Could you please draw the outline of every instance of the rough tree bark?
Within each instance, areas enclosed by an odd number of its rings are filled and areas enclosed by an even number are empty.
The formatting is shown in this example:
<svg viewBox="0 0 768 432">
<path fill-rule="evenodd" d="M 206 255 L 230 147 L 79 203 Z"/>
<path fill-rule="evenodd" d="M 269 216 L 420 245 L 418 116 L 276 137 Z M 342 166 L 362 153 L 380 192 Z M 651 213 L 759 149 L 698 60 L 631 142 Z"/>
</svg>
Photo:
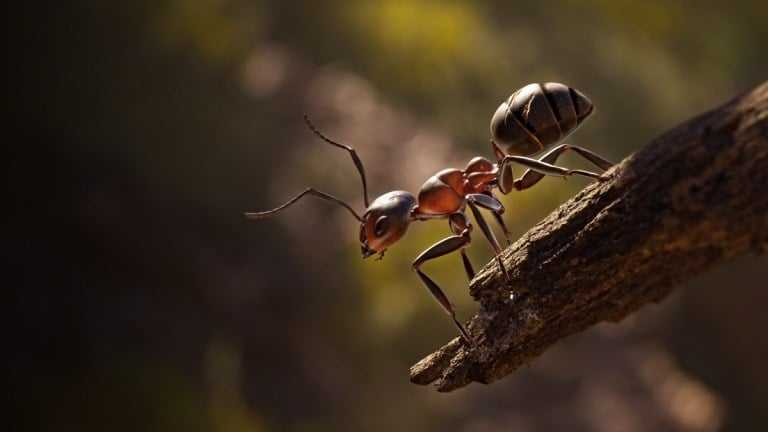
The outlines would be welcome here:
<svg viewBox="0 0 768 432">
<path fill-rule="evenodd" d="M 480 304 L 479 311 L 468 326 L 478 346 L 471 350 L 456 338 L 411 368 L 411 381 L 418 384 L 434 383 L 439 391 L 451 391 L 473 382 L 489 383 L 506 376 L 561 339 L 602 321 L 618 321 L 647 303 L 661 301 L 677 284 L 739 254 L 768 252 L 768 81 L 750 92 L 714 110 L 697 117 L 664 134 L 611 169 L 612 180 L 591 185 L 548 216 L 503 252 L 503 260 L 510 271 L 511 284 L 505 283 L 494 259 L 479 273 L 470 285 L 470 293 Z"/>
</svg>

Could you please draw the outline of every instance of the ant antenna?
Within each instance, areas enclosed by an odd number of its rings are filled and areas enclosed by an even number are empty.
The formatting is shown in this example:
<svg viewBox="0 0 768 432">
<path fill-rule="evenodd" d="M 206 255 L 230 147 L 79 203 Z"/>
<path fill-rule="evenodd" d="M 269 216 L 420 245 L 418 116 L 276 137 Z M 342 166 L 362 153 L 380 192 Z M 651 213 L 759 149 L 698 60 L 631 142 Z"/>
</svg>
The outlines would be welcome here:
<svg viewBox="0 0 768 432">
<path fill-rule="evenodd" d="M 313 195 L 319 198 L 336 203 L 344 207 L 360 222 L 364 222 L 363 218 L 357 214 L 351 206 L 345 202 L 329 194 L 324 193 L 308 187 L 307 189 L 280 206 L 271 210 L 260 212 L 246 212 L 245 215 L 247 219 L 262 219 L 273 215 L 287 208 L 299 200 L 306 195 Z"/>
<path fill-rule="evenodd" d="M 369 201 L 367 189 L 367 183 L 364 169 L 362 161 L 358 156 L 354 148 L 334 141 L 327 137 L 314 126 L 307 114 L 304 114 L 304 120 L 311 131 L 326 142 L 337 147 L 348 151 L 360 175 L 362 181 L 364 202 L 365 202 L 366 210 L 369 206 Z"/>
</svg>

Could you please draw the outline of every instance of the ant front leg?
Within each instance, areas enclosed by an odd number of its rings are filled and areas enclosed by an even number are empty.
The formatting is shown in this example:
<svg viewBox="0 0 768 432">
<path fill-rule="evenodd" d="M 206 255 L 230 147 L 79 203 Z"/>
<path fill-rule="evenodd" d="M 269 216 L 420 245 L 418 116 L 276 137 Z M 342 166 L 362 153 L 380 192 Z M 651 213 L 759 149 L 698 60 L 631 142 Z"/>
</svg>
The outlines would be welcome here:
<svg viewBox="0 0 768 432">
<path fill-rule="evenodd" d="M 462 338 L 470 345 L 474 347 L 474 343 L 465 328 L 457 319 L 453 307 L 442 290 L 434 281 L 421 271 L 421 265 L 427 261 L 447 254 L 466 247 L 471 241 L 469 229 L 465 229 L 461 234 L 448 237 L 436 243 L 422 253 L 413 261 L 412 266 L 422 281 L 447 314 L 451 317 L 453 322 L 458 329 Z"/>
<path fill-rule="evenodd" d="M 449 227 L 454 234 L 459 235 L 465 230 L 469 230 L 471 233 L 472 227 L 466 217 L 463 213 L 455 213 L 449 216 Z M 475 275 L 474 269 L 466 253 L 466 248 L 461 248 L 460 252 L 464 268 L 469 282 L 471 282 Z"/>
<path fill-rule="evenodd" d="M 571 150 L 605 171 L 612 167 L 614 164 L 601 156 L 585 148 L 568 144 L 562 144 L 555 147 L 538 159 L 539 161 L 553 164 L 557 161 L 558 157 L 568 150 Z M 523 190 L 531 187 L 540 181 L 545 175 L 528 168 L 520 179 L 514 181 L 514 188 L 518 190 Z"/>
</svg>

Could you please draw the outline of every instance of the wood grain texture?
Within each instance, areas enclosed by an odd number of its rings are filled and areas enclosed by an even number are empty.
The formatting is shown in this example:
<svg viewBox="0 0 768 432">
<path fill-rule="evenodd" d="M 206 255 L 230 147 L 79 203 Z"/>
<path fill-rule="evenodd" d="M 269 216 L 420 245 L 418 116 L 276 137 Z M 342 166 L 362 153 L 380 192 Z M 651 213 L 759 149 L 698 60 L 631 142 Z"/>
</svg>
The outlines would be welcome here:
<svg viewBox="0 0 768 432">
<path fill-rule="evenodd" d="M 748 253 L 765 254 L 768 250 L 768 81 L 751 91 L 718 108 L 679 125 L 611 169 L 612 180 L 591 185 L 549 215 L 503 252 L 503 260 L 510 271 L 511 283 L 506 284 L 494 260 L 476 275 L 469 290 L 481 307 L 468 326 L 478 346 L 471 350 L 456 338 L 410 368 L 411 382 L 425 385 L 433 382 L 439 391 L 452 391 L 474 382 L 489 383 L 506 376 L 561 339 L 603 321 L 618 321 L 647 303 L 659 302 L 677 285 L 737 255 Z"/>
</svg>

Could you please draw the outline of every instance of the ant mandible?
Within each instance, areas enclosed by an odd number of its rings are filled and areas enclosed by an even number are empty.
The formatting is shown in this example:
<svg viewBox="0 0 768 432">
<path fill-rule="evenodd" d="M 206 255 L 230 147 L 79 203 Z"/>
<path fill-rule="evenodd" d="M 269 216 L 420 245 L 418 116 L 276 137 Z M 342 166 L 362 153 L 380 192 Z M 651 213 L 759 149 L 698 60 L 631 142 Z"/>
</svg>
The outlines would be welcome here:
<svg viewBox="0 0 768 432">
<path fill-rule="evenodd" d="M 474 157 L 463 170 L 451 168 L 443 170 L 428 178 L 419 191 L 417 197 L 406 191 L 394 191 L 383 194 L 369 204 L 365 171 L 362 162 L 352 147 L 333 141 L 318 130 L 305 114 L 304 118 L 311 131 L 327 143 L 348 151 L 362 179 L 363 195 L 366 208 L 361 217 L 349 204 L 331 195 L 312 188 L 308 188 L 279 207 L 268 211 L 244 213 L 248 219 L 259 219 L 276 214 L 309 194 L 344 206 L 361 223 L 359 237 L 363 259 L 375 254 L 381 258 L 386 250 L 403 236 L 411 222 L 447 218 L 452 235 L 436 243 L 419 255 L 412 263 L 412 268 L 452 320 L 464 340 L 470 345 L 474 344 L 468 332 L 458 320 L 451 304 L 441 288 L 420 269 L 425 262 L 456 251 L 460 252 L 467 277 L 471 281 L 476 273 L 464 249 L 470 244 L 472 227 L 465 213 L 467 206 L 493 250 L 499 266 L 508 281 L 509 276 L 500 256 L 502 248 L 480 212 L 479 207 L 491 211 L 510 245 L 509 232 L 501 216 L 505 210 L 502 204 L 494 195 L 493 190 L 497 189 L 503 194 L 532 187 L 546 175 L 563 177 L 578 175 L 598 180 L 608 179 L 602 175 L 584 170 L 572 170 L 555 165 L 558 157 L 570 149 L 603 170 L 609 169 L 613 163 L 587 149 L 567 144 L 558 144 L 574 131 L 592 114 L 594 107 L 590 100 L 579 91 L 559 83 L 527 84 L 515 92 L 499 106 L 491 120 L 491 145 L 497 162 L 493 163 L 482 157 Z M 520 178 L 514 179 L 512 162 L 528 168 Z M 529 157 L 553 145 L 557 145 L 538 158 Z"/>
</svg>

